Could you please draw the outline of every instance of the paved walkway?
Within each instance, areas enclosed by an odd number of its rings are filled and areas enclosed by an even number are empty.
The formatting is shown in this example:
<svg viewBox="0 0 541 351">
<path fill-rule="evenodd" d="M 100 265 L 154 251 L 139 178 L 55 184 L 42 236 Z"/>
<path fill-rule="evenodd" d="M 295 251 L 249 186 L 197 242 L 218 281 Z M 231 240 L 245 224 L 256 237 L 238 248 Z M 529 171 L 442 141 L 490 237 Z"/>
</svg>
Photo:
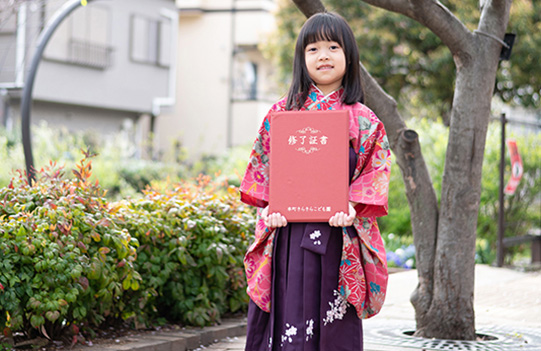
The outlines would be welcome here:
<svg viewBox="0 0 541 351">
<path fill-rule="evenodd" d="M 363 321 L 365 351 L 440 351 L 444 350 L 495 351 L 541 351 L 541 272 L 531 273 L 522 273 L 508 269 L 477 265 L 476 270 L 475 303 L 476 323 L 476 333 L 491 336 L 496 340 L 473 342 L 426 339 L 409 336 L 405 333 L 415 330 L 414 311 L 409 301 L 409 296 L 417 284 L 417 272 L 414 270 L 391 274 L 389 278 L 388 294 L 383 309 L 376 317 Z M 190 328 L 174 331 L 141 334 L 114 340 L 107 344 L 77 347 L 72 351 L 110 351 L 114 350 L 131 351 L 181 351 L 190 350 L 235 351 L 244 350 L 246 327 L 246 320 L 242 318 L 237 320 L 228 320 L 219 326 L 200 329 Z"/>
<path fill-rule="evenodd" d="M 541 350 L 541 273 L 524 273 L 504 268 L 497 268 L 484 265 L 476 265 L 475 301 L 474 305 L 476 316 L 476 330 L 480 333 L 499 337 L 499 341 L 471 343 L 460 343 L 431 341 L 427 346 L 427 340 L 403 335 L 402 330 L 415 330 L 414 311 L 408 297 L 417 285 L 417 272 L 414 270 L 390 274 L 388 293 L 383 310 L 375 317 L 363 322 L 365 333 L 365 351 L 432 350 Z M 245 336 L 227 339 L 206 348 L 206 350 L 221 351 L 244 350 Z M 422 346 L 408 340 L 409 339 L 417 341 L 424 340 Z"/>
</svg>

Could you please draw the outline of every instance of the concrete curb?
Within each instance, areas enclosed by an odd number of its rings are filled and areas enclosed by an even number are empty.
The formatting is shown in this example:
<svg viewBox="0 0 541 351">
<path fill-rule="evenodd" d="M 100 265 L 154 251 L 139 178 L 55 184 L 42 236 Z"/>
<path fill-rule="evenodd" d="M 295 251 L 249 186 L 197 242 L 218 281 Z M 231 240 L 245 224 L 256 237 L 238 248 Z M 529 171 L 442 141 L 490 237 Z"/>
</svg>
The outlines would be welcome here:
<svg viewBox="0 0 541 351">
<path fill-rule="evenodd" d="M 223 320 L 221 324 L 216 326 L 201 328 L 195 328 L 191 327 L 176 331 L 166 331 L 148 332 L 143 334 L 121 337 L 108 343 L 104 344 L 99 343 L 92 346 L 77 346 L 70 350 L 77 351 L 161 351 L 185 351 L 197 349 L 202 346 L 206 346 L 226 338 L 246 335 L 246 330 L 247 324 L 245 318 Z"/>
</svg>

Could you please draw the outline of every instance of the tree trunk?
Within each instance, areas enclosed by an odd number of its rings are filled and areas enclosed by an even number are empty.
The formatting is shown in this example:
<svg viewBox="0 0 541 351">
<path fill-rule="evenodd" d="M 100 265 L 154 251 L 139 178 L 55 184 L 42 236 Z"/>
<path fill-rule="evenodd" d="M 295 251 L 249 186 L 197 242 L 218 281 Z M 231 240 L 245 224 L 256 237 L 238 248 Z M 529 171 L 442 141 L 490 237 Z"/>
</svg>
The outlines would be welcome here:
<svg viewBox="0 0 541 351">
<path fill-rule="evenodd" d="M 420 0 L 414 3 L 408 0 L 363 0 L 372 5 L 403 14 L 427 26 L 448 46 L 454 57 L 457 69 L 455 92 L 450 121 L 450 132 L 442 185 L 441 208 L 439 212 L 435 192 L 421 152 L 417 133 L 407 128 L 397 109 L 396 101 L 382 90 L 361 63 L 361 75 L 365 91 L 366 103 L 384 123 L 392 149 L 402 173 L 411 214 L 412 228 L 416 250 L 419 285 L 410 297 L 416 312 L 417 336 L 447 339 L 475 339 L 475 328 L 473 302 L 476 227 L 481 187 L 481 173 L 486 134 L 490 113 L 490 106 L 501 45 L 496 38 L 502 38 L 508 21 L 511 0 L 494 0 L 484 5 L 477 34 L 473 34 L 442 4 L 433 0 Z M 307 17 L 325 9 L 319 0 L 292 0 Z"/>
<path fill-rule="evenodd" d="M 413 130 L 407 128 L 397 109 L 397 104 L 393 98 L 386 94 L 361 63 L 361 76 L 365 93 L 366 103 L 384 123 L 389 139 L 390 145 L 402 174 L 411 215 L 412 232 L 414 233 L 414 243 L 416 250 L 416 260 L 419 279 L 419 283 L 411 298 L 416 307 L 416 319 L 418 324 L 428 311 L 431 303 L 433 284 L 433 272 L 438 220 L 438 202 L 427 167 L 422 154 L 417 133 Z"/>
<path fill-rule="evenodd" d="M 475 329 L 473 303 L 476 230 L 481 188 L 482 167 L 486 136 L 490 115 L 490 109 L 494 85 L 501 47 L 495 39 L 476 33 L 472 36 L 470 48 L 474 50 L 454 56 L 457 69 L 456 85 L 450 124 L 450 130 L 443 178 L 434 277 L 434 287 L 432 301 L 429 311 L 418 324 L 418 332 L 421 336 L 454 339 L 475 339 Z M 484 21 L 482 16 L 479 31 L 485 33 L 490 32 L 502 39 L 507 23 L 511 2 L 501 1 L 502 10 L 497 11 L 497 5 L 486 10 L 501 14 L 492 24 L 490 18 Z M 490 15 L 483 11 L 484 18 Z"/>
</svg>

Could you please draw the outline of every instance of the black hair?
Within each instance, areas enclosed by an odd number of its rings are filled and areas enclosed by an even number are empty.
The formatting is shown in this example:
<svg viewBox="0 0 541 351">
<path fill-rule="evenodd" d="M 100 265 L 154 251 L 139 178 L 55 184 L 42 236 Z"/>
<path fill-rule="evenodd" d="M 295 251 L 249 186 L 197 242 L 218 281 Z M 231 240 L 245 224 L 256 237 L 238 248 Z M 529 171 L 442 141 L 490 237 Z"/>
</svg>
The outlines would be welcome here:
<svg viewBox="0 0 541 351">
<path fill-rule="evenodd" d="M 305 60 L 305 49 L 307 45 L 321 40 L 337 42 L 341 46 L 344 51 L 346 62 L 345 74 L 342 81 L 344 92 L 342 96 L 342 102 L 346 104 L 351 105 L 357 102 L 363 102 L 364 96 L 361 83 L 359 63 L 359 53 L 353 32 L 343 17 L 335 13 L 327 12 L 315 14 L 308 19 L 301 29 L 296 44 L 294 58 L 292 80 L 288 93 L 286 107 L 287 110 L 298 110 L 303 106 L 307 98 L 311 86 L 313 82 L 308 73 Z"/>
</svg>

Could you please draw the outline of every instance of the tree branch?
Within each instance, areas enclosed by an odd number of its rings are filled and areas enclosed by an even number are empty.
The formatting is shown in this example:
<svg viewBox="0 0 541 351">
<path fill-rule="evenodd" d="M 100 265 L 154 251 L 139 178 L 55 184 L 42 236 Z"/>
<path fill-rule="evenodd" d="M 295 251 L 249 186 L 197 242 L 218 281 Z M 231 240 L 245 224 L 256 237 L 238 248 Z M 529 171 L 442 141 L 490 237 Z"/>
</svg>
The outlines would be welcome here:
<svg viewBox="0 0 541 351">
<path fill-rule="evenodd" d="M 454 57 L 463 56 L 463 52 L 471 52 L 471 40 L 472 34 L 460 20 L 441 3 L 436 0 L 360 0 L 371 5 L 397 13 L 402 14 L 424 25 L 440 38 L 445 45 L 449 48 Z"/>
<path fill-rule="evenodd" d="M 479 23 L 478 29 L 484 32 L 487 32 L 503 39 L 503 35 L 508 24 L 511 2 L 510 0 L 492 0 L 483 6 Z"/>
<path fill-rule="evenodd" d="M 397 108 L 397 103 L 391 96 L 387 94 L 360 62 L 360 72 L 366 99 L 366 105 L 375 112 L 382 121 L 386 129 L 390 145 L 402 174 L 411 215 L 411 222 L 417 259 L 417 267 L 419 278 L 419 284 L 410 299 L 416 310 L 416 318 L 418 325 L 422 325 L 425 317 L 431 305 L 433 284 L 433 272 L 439 212 L 437 197 L 425 162 L 421 150 L 418 135 L 415 131 L 408 129 Z"/>
<path fill-rule="evenodd" d="M 315 14 L 315 13 L 324 12 L 326 11 L 325 7 L 321 2 L 320 0 L 292 0 L 293 2 L 302 13 L 308 18 Z"/>
</svg>

